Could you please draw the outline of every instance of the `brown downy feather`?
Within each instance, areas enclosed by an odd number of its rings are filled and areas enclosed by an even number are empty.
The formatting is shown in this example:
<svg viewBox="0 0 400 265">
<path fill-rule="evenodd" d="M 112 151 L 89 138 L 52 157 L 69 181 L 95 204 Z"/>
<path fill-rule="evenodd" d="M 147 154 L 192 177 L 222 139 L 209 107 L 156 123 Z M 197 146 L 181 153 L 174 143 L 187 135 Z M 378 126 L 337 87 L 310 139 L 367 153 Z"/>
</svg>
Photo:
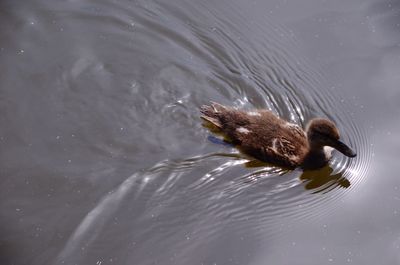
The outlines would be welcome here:
<svg viewBox="0 0 400 265">
<path fill-rule="evenodd" d="M 213 101 L 211 105 L 205 105 L 201 106 L 200 111 L 202 114 L 200 117 L 220 129 L 222 128 L 222 126 L 220 122 L 220 116 L 219 116 L 225 109 L 226 111 L 226 107 L 214 102 Z"/>
</svg>

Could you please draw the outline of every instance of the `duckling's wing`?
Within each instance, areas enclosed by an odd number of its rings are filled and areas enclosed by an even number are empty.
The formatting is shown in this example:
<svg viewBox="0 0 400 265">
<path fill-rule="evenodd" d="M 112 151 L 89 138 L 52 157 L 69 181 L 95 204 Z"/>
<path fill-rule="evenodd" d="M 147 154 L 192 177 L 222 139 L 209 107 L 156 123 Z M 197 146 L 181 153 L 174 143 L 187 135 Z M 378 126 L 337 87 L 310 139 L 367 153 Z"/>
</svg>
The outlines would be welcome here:
<svg viewBox="0 0 400 265">
<path fill-rule="evenodd" d="M 271 155 L 276 158 L 274 159 L 278 162 L 276 163 L 292 168 L 297 167 L 300 163 L 301 158 L 299 154 L 296 146 L 285 138 L 281 138 L 277 139 L 276 144 L 274 148 L 270 148 L 273 154 Z"/>
<path fill-rule="evenodd" d="M 284 158 L 285 159 L 297 162 L 299 158 L 297 153 L 297 149 L 294 143 L 283 137 L 274 138 L 271 149 L 276 155 Z"/>
<path fill-rule="evenodd" d="M 299 165 L 300 161 L 300 157 L 297 150 L 295 145 L 284 137 L 280 137 L 272 138 L 267 141 L 264 141 L 260 138 L 262 142 L 252 141 L 250 137 L 243 140 L 240 149 L 244 152 L 260 160 L 277 165 L 286 167 L 293 168 Z"/>
</svg>

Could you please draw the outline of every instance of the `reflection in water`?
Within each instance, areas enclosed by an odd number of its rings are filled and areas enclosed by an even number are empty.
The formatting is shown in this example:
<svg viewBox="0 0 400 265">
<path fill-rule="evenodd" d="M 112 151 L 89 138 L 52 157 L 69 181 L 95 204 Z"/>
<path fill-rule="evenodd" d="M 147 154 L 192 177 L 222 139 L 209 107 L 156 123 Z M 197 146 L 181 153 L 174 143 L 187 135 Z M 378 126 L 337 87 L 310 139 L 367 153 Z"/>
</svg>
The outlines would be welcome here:
<svg viewBox="0 0 400 265">
<path fill-rule="evenodd" d="M 351 184 L 349 180 L 343 176 L 343 171 L 337 173 L 331 174 L 334 172 L 334 168 L 328 164 L 322 168 L 313 170 L 307 170 L 303 171 L 299 178 L 305 184 L 304 187 L 307 190 L 313 190 L 313 193 L 326 192 L 330 191 L 336 187 L 346 188 L 350 187 Z M 251 160 L 243 164 L 247 168 L 258 168 L 260 167 L 267 168 L 269 172 L 274 166 L 270 164 L 257 160 Z M 248 180 L 256 180 L 260 177 L 259 172 L 248 177 L 245 178 Z M 281 171 L 283 175 L 283 173 L 289 171 Z"/>
<path fill-rule="evenodd" d="M 331 190 L 336 187 L 348 188 L 351 184 L 349 180 L 343 176 L 343 172 L 332 174 L 334 170 L 330 165 L 326 165 L 326 166 L 320 169 L 316 170 L 306 170 L 301 174 L 300 179 L 304 181 L 306 190 L 316 190 L 312 193 L 325 192 Z"/>
</svg>

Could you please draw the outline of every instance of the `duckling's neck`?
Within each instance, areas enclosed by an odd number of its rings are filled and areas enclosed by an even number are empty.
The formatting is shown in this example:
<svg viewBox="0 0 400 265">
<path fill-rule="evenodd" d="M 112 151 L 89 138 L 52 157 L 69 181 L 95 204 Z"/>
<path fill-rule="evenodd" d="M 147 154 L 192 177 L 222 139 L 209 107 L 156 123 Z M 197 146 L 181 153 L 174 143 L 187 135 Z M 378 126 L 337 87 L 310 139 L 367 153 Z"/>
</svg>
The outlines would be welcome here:
<svg viewBox="0 0 400 265">
<path fill-rule="evenodd" d="M 324 167 L 322 166 L 326 165 L 330 158 L 331 157 L 330 152 L 327 152 L 327 150 L 324 150 L 324 146 L 316 145 L 311 145 L 310 148 L 303 161 L 303 167 L 308 169 Z"/>
</svg>

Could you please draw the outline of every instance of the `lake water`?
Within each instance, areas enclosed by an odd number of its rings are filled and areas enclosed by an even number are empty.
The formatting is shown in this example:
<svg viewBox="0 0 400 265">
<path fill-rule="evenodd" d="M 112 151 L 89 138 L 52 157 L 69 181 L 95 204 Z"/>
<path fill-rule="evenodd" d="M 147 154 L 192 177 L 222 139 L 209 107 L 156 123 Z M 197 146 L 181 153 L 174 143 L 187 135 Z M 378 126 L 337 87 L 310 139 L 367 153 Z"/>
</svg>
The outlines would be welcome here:
<svg viewBox="0 0 400 265">
<path fill-rule="evenodd" d="M 2 0 L 0 4 L 0 253 L 0 263 L 13 265 L 72 264 L 164 264 L 217 264 L 261 265 L 266 264 L 400 264 L 400 164 L 398 160 L 400 153 L 400 1 L 322 1 L 310 0 L 288 1 L 241 1 L 237 0 L 201 1 L 176 0 L 162 1 L 110 1 L 42 0 L 20 1 Z M 286 119 L 304 126 L 312 117 L 328 117 L 337 123 L 344 141 L 357 151 L 358 157 L 349 159 L 336 152 L 329 166 L 313 172 L 287 171 L 273 167 L 246 167 L 244 158 L 233 148 L 215 141 L 199 119 L 199 107 L 212 101 L 244 109 L 267 108 Z"/>
</svg>

